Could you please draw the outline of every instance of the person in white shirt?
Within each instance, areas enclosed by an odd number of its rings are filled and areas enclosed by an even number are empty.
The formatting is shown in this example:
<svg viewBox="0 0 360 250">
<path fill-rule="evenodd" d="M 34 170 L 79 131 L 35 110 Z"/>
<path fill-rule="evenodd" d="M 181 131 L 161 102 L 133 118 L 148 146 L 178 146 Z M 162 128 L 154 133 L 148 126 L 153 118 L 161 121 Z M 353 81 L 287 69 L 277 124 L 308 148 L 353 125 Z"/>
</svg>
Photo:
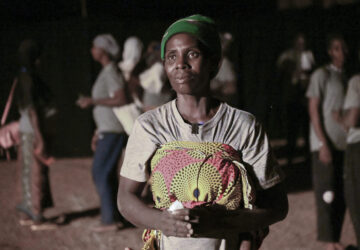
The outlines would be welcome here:
<svg viewBox="0 0 360 250">
<path fill-rule="evenodd" d="M 332 114 L 333 110 L 341 110 L 343 104 L 345 91 L 345 80 L 343 68 L 345 61 L 345 56 L 347 52 L 346 45 L 342 37 L 338 35 L 333 35 L 328 38 L 328 51 L 331 61 L 329 64 L 316 70 L 311 76 L 310 83 L 306 95 L 309 101 L 310 129 L 310 147 L 312 154 L 313 185 L 316 199 L 317 211 L 318 240 L 326 243 L 326 250 L 340 250 L 345 248 L 339 243 L 345 211 L 345 204 L 343 188 L 343 171 L 344 151 L 346 147 L 346 130 L 334 119 Z"/>
</svg>

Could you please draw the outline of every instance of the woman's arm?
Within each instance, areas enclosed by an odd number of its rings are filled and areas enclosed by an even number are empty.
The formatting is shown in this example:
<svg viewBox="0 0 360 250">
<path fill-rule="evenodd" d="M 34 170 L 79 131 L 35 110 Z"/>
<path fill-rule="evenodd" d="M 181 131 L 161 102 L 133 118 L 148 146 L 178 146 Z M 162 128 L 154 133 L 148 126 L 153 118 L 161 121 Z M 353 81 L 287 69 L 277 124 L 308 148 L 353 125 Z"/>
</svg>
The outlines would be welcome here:
<svg viewBox="0 0 360 250">
<path fill-rule="evenodd" d="M 330 149 L 327 140 L 321 119 L 320 112 L 320 105 L 321 103 L 319 98 L 317 98 L 311 97 L 313 98 L 309 98 L 309 114 L 311 123 L 315 131 L 315 133 L 319 140 L 321 141 L 322 145 L 320 146 L 319 153 L 319 160 L 325 164 L 329 164 L 332 160 L 332 157 Z"/>
<path fill-rule="evenodd" d="M 104 106 L 115 107 L 122 106 L 128 103 L 128 99 L 123 88 L 119 89 L 120 90 L 115 91 L 113 96 L 111 97 L 98 99 L 94 99 L 90 97 L 80 97 L 77 101 L 78 106 L 79 106 L 84 109 L 89 107 L 92 106 L 100 105 Z"/>
<path fill-rule="evenodd" d="M 279 184 L 269 189 L 262 191 L 257 195 L 257 207 L 252 210 L 246 209 L 231 211 L 217 211 L 206 209 L 194 209 L 190 210 L 190 217 L 195 236 L 204 237 L 224 237 L 229 234 L 247 232 L 262 229 L 285 218 L 288 212 L 288 200 L 284 189 L 283 184 Z"/>
<path fill-rule="evenodd" d="M 144 203 L 141 199 L 141 193 L 145 185 L 145 182 L 137 182 L 121 176 L 120 180 L 118 196 L 118 208 L 122 215 L 133 224 L 141 228 L 157 229 L 162 231 L 167 236 L 187 237 L 192 234 L 190 222 L 188 222 L 189 218 L 189 211 L 187 210 L 171 213 L 166 210 L 162 211 L 157 209 L 151 208 Z"/>
</svg>

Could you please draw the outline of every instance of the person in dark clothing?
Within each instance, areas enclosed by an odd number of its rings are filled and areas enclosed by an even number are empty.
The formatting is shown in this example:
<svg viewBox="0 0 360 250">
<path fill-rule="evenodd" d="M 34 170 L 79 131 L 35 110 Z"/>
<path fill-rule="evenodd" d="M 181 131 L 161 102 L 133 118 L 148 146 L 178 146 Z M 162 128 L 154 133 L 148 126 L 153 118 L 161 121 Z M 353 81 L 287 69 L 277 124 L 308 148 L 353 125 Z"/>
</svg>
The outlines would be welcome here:
<svg viewBox="0 0 360 250">
<path fill-rule="evenodd" d="M 46 84 L 41 80 L 36 71 L 36 68 L 39 63 L 41 48 L 38 43 L 32 40 L 26 40 L 21 43 L 18 53 L 20 68 L 17 77 L 18 84 L 16 88 L 16 94 L 20 116 L 20 145 L 18 161 L 19 197 L 20 201 L 16 208 L 21 212 L 20 225 L 31 225 L 31 230 L 42 230 L 55 228 L 54 224 L 47 223 L 43 215 L 44 209 L 54 206 L 50 190 L 48 167 L 53 161 L 53 158 L 47 156 L 46 139 L 44 132 L 46 125 L 46 119 L 53 113 L 49 107 L 51 102 L 52 95 L 50 90 Z"/>
</svg>

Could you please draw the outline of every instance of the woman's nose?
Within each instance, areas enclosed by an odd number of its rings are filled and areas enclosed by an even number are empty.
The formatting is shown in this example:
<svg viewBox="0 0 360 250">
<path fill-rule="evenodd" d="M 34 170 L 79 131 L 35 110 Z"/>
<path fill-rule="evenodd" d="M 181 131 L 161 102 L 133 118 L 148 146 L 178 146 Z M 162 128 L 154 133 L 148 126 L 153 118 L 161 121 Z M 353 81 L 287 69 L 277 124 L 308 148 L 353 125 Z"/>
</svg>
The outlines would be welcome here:
<svg viewBox="0 0 360 250">
<path fill-rule="evenodd" d="M 187 67 L 188 67 L 187 61 L 185 56 L 178 56 L 176 62 L 176 68 L 179 69 L 183 69 Z"/>
</svg>

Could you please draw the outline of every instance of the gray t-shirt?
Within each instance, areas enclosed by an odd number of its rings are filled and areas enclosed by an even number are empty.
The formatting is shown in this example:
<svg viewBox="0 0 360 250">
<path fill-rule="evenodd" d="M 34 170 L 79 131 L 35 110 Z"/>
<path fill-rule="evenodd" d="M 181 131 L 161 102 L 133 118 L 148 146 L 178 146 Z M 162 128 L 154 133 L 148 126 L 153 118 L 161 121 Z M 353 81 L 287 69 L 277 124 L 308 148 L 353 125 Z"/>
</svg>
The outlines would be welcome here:
<svg viewBox="0 0 360 250">
<path fill-rule="evenodd" d="M 309 98 L 320 98 L 321 111 L 320 114 L 325 128 L 325 132 L 333 145 L 338 150 L 345 150 L 346 146 L 346 132 L 333 118 L 332 111 L 342 109 L 344 98 L 344 93 L 343 76 L 341 71 L 336 69 L 335 66 L 331 65 L 317 69 L 311 76 L 310 83 L 306 95 Z M 320 146 L 320 142 L 311 123 L 310 124 L 310 145 L 311 151 L 318 151 Z"/>
<path fill-rule="evenodd" d="M 356 108 L 360 109 L 360 74 L 351 78 L 349 82 L 347 93 L 345 99 L 344 105 L 344 109 Z M 347 136 L 347 143 L 350 144 L 356 143 L 360 142 L 360 128 L 350 128 L 350 129 Z"/>
<path fill-rule="evenodd" d="M 121 75 L 117 70 L 115 64 L 111 63 L 103 68 L 98 76 L 92 89 L 92 98 L 97 99 L 108 98 L 112 96 L 116 91 L 124 87 L 124 81 Z M 121 124 L 118 120 L 113 112 L 112 107 L 104 106 L 100 105 L 96 105 L 93 110 L 93 115 L 97 128 L 98 132 L 107 132 L 120 133 L 125 132 Z"/>
<path fill-rule="evenodd" d="M 191 126 L 184 121 L 179 112 L 176 106 L 176 100 L 172 101 L 153 110 L 145 113 L 136 120 L 133 130 L 129 138 L 126 150 L 125 157 L 120 174 L 122 176 L 138 182 L 144 182 L 148 180 L 149 176 L 149 162 L 153 154 L 160 145 L 174 141 L 217 142 L 228 144 L 240 152 L 243 161 L 249 165 L 251 169 L 253 180 L 255 182 L 257 189 L 266 189 L 271 187 L 282 181 L 283 176 L 271 150 L 268 138 L 260 125 L 251 114 L 234 108 L 224 103 L 221 104 L 219 109 L 214 117 L 199 127 L 199 134 L 192 134 Z M 162 249 L 176 249 L 180 247 L 182 249 L 236 249 L 235 246 L 238 239 L 236 234 L 234 238 L 230 236 L 228 240 L 206 238 L 194 239 L 170 237 L 162 237 Z"/>
</svg>

